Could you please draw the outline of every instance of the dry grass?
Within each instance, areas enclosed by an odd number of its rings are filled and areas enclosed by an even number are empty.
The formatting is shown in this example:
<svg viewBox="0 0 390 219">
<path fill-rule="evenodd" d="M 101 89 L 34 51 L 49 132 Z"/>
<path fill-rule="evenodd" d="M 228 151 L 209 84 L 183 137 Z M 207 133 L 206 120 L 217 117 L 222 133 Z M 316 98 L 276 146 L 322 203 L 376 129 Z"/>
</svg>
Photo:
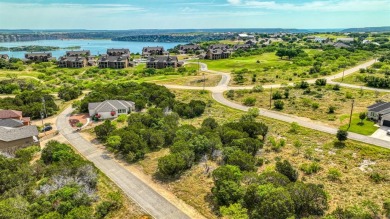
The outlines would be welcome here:
<svg viewBox="0 0 390 219">
<path fill-rule="evenodd" d="M 159 84 L 171 84 L 176 85 L 195 86 L 204 86 L 209 87 L 216 86 L 219 82 L 221 79 L 221 75 L 220 75 L 205 73 L 205 74 L 204 78 L 202 74 L 200 74 L 196 76 L 183 76 L 179 78 L 175 79 L 171 79 L 165 80 L 153 81 Z"/>
<path fill-rule="evenodd" d="M 282 138 L 286 139 L 287 145 L 278 152 L 271 151 L 269 143 L 266 144 L 260 155 L 266 160 L 265 164 L 259 169 L 259 173 L 266 169 L 274 169 L 276 157 L 289 160 L 297 169 L 304 163 L 318 162 L 322 170 L 315 174 L 311 175 L 306 175 L 300 170 L 300 178 L 304 181 L 310 183 L 323 184 L 325 189 L 329 195 L 330 212 L 338 206 L 343 207 L 355 205 L 360 205 L 365 201 L 369 200 L 379 206 L 382 206 L 384 199 L 390 196 L 390 185 L 389 181 L 378 183 L 374 183 L 369 176 L 371 172 L 375 171 L 388 176 L 390 169 L 390 150 L 383 149 L 370 145 L 349 140 L 346 143 L 345 148 L 338 148 L 334 147 L 335 136 L 328 134 L 301 127 L 297 133 L 289 133 L 290 125 L 283 122 L 259 116 L 258 120 L 265 123 L 270 127 L 269 136 L 273 136 L 278 139 Z M 211 194 L 212 180 L 204 173 L 204 169 L 202 165 L 197 165 L 185 173 L 177 180 L 161 184 L 166 188 L 207 217 L 210 218 L 215 218 L 209 199 Z M 181 124 L 192 124 L 196 126 L 200 125 L 203 119 L 209 116 L 214 118 L 220 123 L 234 120 L 239 118 L 244 113 L 239 111 L 223 106 L 215 102 L 208 93 L 202 94 L 192 91 L 180 91 L 176 90 L 174 91 L 178 99 L 185 101 L 192 99 L 200 99 L 208 102 L 210 106 L 206 109 L 206 113 L 202 117 L 191 120 L 183 120 Z M 141 161 L 142 166 L 151 166 L 147 170 L 148 174 L 152 174 L 156 167 L 158 158 L 167 153 L 165 148 L 158 157 L 155 153 L 146 159 L 148 160 Z M 342 173 L 340 180 L 335 182 L 328 179 L 327 175 L 330 168 L 336 168 Z M 372 166 L 365 172 L 359 169 L 363 160 L 370 160 L 377 163 Z M 298 140 L 301 141 L 303 145 L 298 155 L 292 143 Z"/>
<path fill-rule="evenodd" d="M 367 111 L 367 106 L 372 105 L 377 100 L 390 101 L 390 94 L 386 93 L 375 93 L 374 91 L 370 91 L 357 89 L 340 88 L 340 91 L 336 91 L 332 90 L 332 86 L 328 85 L 326 88 L 322 87 L 318 90 L 314 85 L 310 87 L 312 94 L 303 94 L 304 90 L 302 89 L 290 89 L 289 95 L 288 99 L 284 98 L 284 89 L 279 90 L 283 96 L 284 108 L 281 112 L 309 118 L 313 120 L 317 120 L 338 127 L 348 123 L 348 119 L 346 119 L 350 114 L 352 99 L 355 99 L 354 109 L 354 113 L 365 112 Z M 255 106 L 257 107 L 269 109 L 270 103 L 270 90 L 267 89 L 260 93 L 256 93 L 246 90 L 236 91 L 235 97 L 232 101 L 242 104 L 246 98 L 251 97 L 255 98 L 256 100 Z M 329 115 L 328 110 L 329 106 L 333 106 L 336 107 L 335 113 Z M 318 104 L 318 109 L 313 108 L 313 104 Z M 272 108 L 274 108 L 274 100 L 272 100 Z M 277 90 L 273 88 L 273 93 L 277 92 Z"/>
</svg>

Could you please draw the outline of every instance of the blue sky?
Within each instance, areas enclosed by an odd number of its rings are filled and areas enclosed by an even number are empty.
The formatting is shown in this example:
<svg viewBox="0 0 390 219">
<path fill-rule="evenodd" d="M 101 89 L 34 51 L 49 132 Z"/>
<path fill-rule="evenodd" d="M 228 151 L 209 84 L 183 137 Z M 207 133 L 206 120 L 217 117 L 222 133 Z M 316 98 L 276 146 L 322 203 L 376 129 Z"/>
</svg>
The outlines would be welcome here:
<svg viewBox="0 0 390 219">
<path fill-rule="evenodd" d="M 274 27 L 287 28 L 306 28 L 310 29 L 379 26 L 390 26 L 390 0 L 297 0 L 293 1 L 285 0 L 149 0 L 76 0 L 71 1 L 61 0 L 0 0 L 0 29 L 17 29 L 21 28 L 32 29 L 153 29 L 167 29 L 184 28 L 188 29 L 205 28 L 270 28 Z"/>
</svg>

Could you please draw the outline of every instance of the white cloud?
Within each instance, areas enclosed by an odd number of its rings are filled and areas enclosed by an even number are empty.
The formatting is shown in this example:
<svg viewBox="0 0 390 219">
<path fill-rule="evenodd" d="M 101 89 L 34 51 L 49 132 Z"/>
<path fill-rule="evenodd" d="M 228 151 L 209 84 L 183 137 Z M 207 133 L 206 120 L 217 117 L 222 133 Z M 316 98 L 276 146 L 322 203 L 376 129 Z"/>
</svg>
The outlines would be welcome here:
<svg viewBox="0 0 390 219">
<path fill-rule="evenodd" d="M 390 0 L 334 0 L 315 1 L 302 3 L 279 3 L 275 1 L 267 1 L 251 0 L 241 1 L 239 4 L 230 2 L 235 0 L 227 0 L 232 5 L 243 7 L 253 8 L 257 8 L 271 10 L 277 10 L 300 11 L 390 11 Z"/>
</svg>

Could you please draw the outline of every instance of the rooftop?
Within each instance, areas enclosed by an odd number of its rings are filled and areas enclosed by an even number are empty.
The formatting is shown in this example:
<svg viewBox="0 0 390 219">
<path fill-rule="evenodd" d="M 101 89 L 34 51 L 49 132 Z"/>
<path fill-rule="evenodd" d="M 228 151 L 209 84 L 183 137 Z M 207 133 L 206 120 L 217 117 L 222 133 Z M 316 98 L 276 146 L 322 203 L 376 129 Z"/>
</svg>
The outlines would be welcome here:
<svg viewBox="0 0 390 219">
<path fill-rule="evenodd" d="M 37 126 L 22 126 L 24 127 L 16 128 L 0 127 L 0 141 L 3 141 L 8 142 L 17 140 L 31 137 L 36 136 L 38 135 L 38 131 Z"/>
</svg>

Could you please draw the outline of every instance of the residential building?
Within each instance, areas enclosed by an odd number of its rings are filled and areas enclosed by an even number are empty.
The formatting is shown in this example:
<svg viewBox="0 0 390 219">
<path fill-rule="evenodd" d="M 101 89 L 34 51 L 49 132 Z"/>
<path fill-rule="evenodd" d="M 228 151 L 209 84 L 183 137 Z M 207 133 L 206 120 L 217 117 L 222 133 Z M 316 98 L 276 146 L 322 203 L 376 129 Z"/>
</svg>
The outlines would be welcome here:
<svg viewBox="0 0 390 219">
<path fill-rule="evenodd" d="M 107 55 L 112 56 L 125 56 L 130 57 L 130 50 L 128 49 L 108 49 L 107 51 Z"/>
<path fill-rule="evenodd" d="M 91 56 L 90 50 L 81 50 L 83 51 L 79 50 L 81 51 L 67 51 L 66 54 L 67 57 L 76 57 L 81 56 L 86 57 Z"/>
<path fill-rule="evenodd" d="M 349 48 L 352 47 L 346 44 L 341 42 L 336 42 L 338 43 L 334 43 L 333 46 L 337 48 Z"/>
<path fill-rule="evenodd" d="M 115 68 L 113 69 L 127 68 L 129 65 L 129 61 L 128 57 L 124 56 L 115 56 L 103 55 L 99 58 L 98 63 L 99 68 Z"/>
<path fill-rule="evenodd" d="M 29 53 L 25 53 L 25 59 L 28 60 L 35 62 L 47 62 L 53 60 L 55 60 L 56 59 L 52 57 L 52 53 L 50 52 L 34 52 Z"/>
<path fill-rule="evenodd" d="M 191 44 L 187 45 L 181 45 L 179 48 L 179 53 L 182 54 L 195 53 L 196 51 L 200 51 L 201 49 L 202 48 L 198 45 L 194 44 Z"/>
<path fill-rule="evenodd" d="M 210 49 L 214 49 L 229 50 L 230 48 L 230 46 L 226 44 L 213 44 L 215 45 L 211 45 L 207 48 L 210 50 Z"/>
<path fill-rule="evenodd" d="M 88 61 L 86 57 L 80 56 L 63 56 L 59 58 L 58 62 L 58 66 L 64 68 L 82 68 L 87 66 L 88 65 Z"/>
<path fill-rule="evenodd" d="M 111 119 L 116 118 L 120 115 L 124 114 L 128 114 L 135 110 L 135 103 L 131 101 L 117 100 L 105 100 L 107 101 L 93 103 L 89 103 L 88 105 L 89 115 L 92 117 L 96 117 L 100 119 Z"/>
<path fill-rule="evenodd" d="M 24 126 L 22 127 L 15 128 L 5 127 L 0 127 L 0 151 L 9 153 L 13 153 L 17 150 L 21 148 L 27 147 L 38 143 L 38 131 L 37 126 Z"/>
<path fill-rule="evenodd" d="M 387 119 L 387 114 L 390 114 L 390 102 L 380 102 L 367 107 L 368 111 L 367 116 L 367 118 L 376 121 L 381 121 L 383 116 L 385 116 L 385 114 Z"/>
<path fill-rule="evenodd" d="M 316 37 L 316 39 L 315 37 L 313 41 L 319 43 L 326 43 L 330 41 L 330 39 L 328 38 L 320 37 Z"/>
<path fill-rule="evenodd" d="M 175 56 L 152 56 L 154 57 L 149 57 L 147 63 L 146 62 L 146 67 L 149 68 L 161 69 L 170 67 L 175 68 L 179 67 L 183 64 L 179 62 L 177 57 Z"/>
<path fill-rule="evenodd" d="M 220 59 L 225 59 L 230 57 L 231 53 L 231 52 L 227 50 L 217 49 L 210 49 L 206 52 L 205 59 L 217 60 Z"/>
<path fill-rule="evenodd" d="M 252 45 L 250 44 L 238 44 L 234 46 L 233 49 L 234 51 L 239 50 L 248 50 L 252 48 Z"/>
<path fill-rule="evenodd" d="M 24 126 L 23 122 L 22 120 L 12 119 L 0 119 L 0 127 L 3 127 L 16 128 Z"/>
<path fill-rule="evenodd" d="M 101 56 L 98 61 L 98 66 L 101 68 L 116 68 L 114 69 L 126 68 L 130 66 L 130 50 L 128 49 L 108 49 L 106 54 Z"/>
<path fill-rule="evenodd" d="M 354 42 L 354 38 L 338 38 L 337 37 L 336 42 L 348 43 L 346 44 L 353 43 Z"/>
<path fill-rule="evenodd" d="M 142 51 L 142 57 L 146 58 L 151 56 L 162 55 L 167 54 L 164 49 L 163 47 L 144 47 Z"/>
<path fill-rule="evenodd" d="M 13 119 L 21 121 L 23 124 L 24 125 L 30 125 L 30 121 L 31 121 L 30 117 L 23 117 L 22 114 L 23 114 L 22 111 L 10 110 L 0 110 L 0 120 L 7 119 Z"/>
<path fill-rule="evenodd" d="M 0 54 L 0 59 L 5 59 L 3 60 L 9 61 L 9 56 L 6 54 Z"/>
</svg>

